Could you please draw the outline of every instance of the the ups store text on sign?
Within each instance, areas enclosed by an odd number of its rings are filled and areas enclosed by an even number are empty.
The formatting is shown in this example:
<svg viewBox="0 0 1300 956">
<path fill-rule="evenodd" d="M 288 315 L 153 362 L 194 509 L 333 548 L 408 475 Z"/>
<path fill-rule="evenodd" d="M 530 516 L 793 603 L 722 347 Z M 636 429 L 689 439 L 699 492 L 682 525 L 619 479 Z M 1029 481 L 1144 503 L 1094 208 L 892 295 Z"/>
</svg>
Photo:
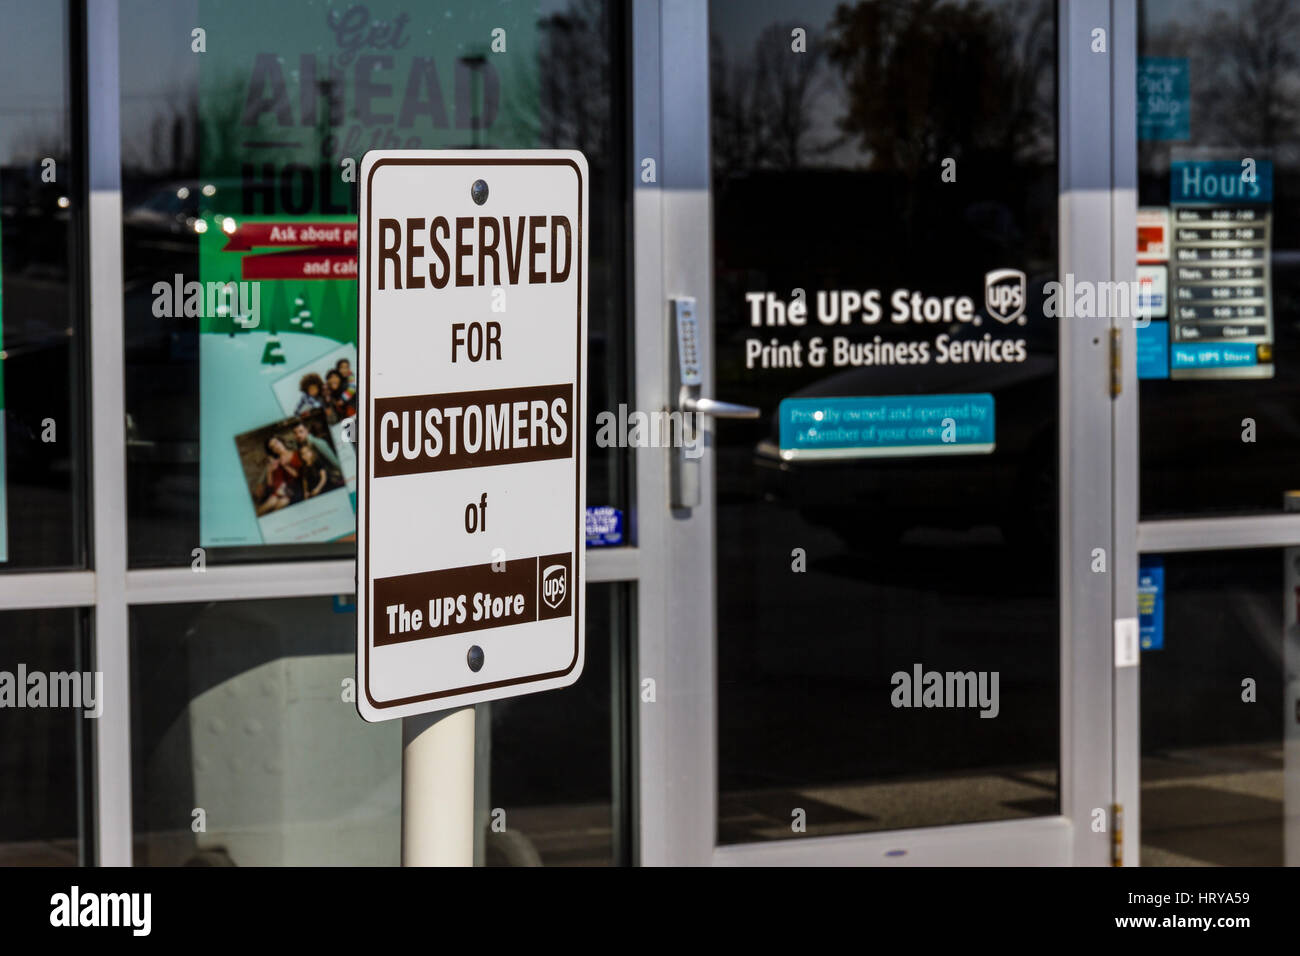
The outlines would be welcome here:
<svg viewBox="0 0 1300 956">
<path fill-rule="evenodd" d="M 587 167 L 581 153 L 565 151 L 385 151 L 366 154 L 361 175 L 359 360 L 358 605 L 358 710 L 368 720 L 389 719 L 572 684 L 581 673 L 584 649 L 583 562 L 585 371 L 587 271 Z"/>
</svg>

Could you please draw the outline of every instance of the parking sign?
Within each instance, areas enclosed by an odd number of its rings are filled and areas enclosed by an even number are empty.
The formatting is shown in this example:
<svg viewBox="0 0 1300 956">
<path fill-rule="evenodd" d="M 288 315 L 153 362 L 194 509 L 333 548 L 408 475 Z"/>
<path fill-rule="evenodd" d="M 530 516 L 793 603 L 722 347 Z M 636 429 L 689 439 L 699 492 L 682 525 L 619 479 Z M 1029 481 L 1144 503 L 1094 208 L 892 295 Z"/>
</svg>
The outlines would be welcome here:
<svg viewBox="0 0 1300 956">
<path fill-rule="evenodd" d="M 578 680 L 584 660 L 584 450 L 587 280 L 588 172 L 583 154 L 571 151 L 403 151 L 370 151 L 362 161 L 360 188 L 359 336 L 357 706 L 365 720 L 384 720 L 565 686 Z"/>
</svg>

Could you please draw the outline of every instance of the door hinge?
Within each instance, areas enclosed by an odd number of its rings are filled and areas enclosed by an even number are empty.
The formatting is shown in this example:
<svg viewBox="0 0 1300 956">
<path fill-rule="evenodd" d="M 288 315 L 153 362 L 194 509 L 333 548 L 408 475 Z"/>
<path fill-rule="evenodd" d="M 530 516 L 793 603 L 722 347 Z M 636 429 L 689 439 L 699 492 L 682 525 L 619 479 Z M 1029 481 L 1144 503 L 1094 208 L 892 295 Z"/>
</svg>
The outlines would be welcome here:
<svg viewBox="0 0 1300 956">
<path fill-rule="evenodd" d="M 1119 397 L 1122 391 L 1122 372 L 1123 368 L 1122 357 L 1122 330 L 1118 328 L 1111 328 L 1110 333 L 1110 394 L 1113 399 Z"/>
<path fill-rule="evenodd" d="M 1112 832 L 1113 836 L 1112 849 L 1112 866 L 1123 866 L 1123 809 L 1122 804 L 1114 803 L 1112 807 Z"/>
</svg>

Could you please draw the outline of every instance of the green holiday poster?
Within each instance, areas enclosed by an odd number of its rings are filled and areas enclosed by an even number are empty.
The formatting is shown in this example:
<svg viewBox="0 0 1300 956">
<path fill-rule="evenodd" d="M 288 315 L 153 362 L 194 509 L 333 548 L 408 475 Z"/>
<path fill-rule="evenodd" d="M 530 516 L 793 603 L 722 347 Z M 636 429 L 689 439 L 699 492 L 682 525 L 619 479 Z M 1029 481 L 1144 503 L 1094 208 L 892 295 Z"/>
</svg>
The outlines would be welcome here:
<svg viewBox="0 0 1300 956">
<path fill-rule="evenodd" d="M 347 540 L 355 535 L 356 284 L 356 167 L 369 148 L 529 148 L 537 143 L 539 126 L 538 9 L 536 4 L 373 2 L 201 0 L 200 16 L 199 163 L 199 279 L 173 278 L 174 313 L 200 316 L 200 544 L 209 547 Z"/>
</svg>

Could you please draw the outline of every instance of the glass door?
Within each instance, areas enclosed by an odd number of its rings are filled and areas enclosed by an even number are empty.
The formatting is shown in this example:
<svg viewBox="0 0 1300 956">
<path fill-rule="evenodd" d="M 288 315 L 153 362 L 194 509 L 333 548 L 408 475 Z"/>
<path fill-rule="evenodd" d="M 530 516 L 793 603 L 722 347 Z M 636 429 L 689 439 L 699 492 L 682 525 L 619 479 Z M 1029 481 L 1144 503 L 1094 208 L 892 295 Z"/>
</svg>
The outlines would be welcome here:
<svg viewBox="0 0 1300 956">
<path fill-rule="evenodd" d="M 1009 3 L 864 3 L 666 4 L 638 15 L 674 43 L 637 41 L 639 74 L 658 70 L 659 116 L 637 118 L 637 156 L 655 160 L 656 181 L 637 188 L 638 363 L 660 363 L 639 381 L 638 400 L 684 414 L 683 439 L 658 477 L 645 451 L 639 473 L 644 573 L 664 580 L 663 605 L 641 607 L 641 859 L 645 862 L 786 863 L 1101 863 L 1110 862 L 1112 634 L 1111 542 L 1111 330 L 1115 309 L 1079 307 L 1078 290 L 1090 285 L 1112 306 L 1109 201 L 1110 142 L 1087 129 L 1109 129 L 1110 58 L 1092 51 L 1110 29 L 1108 4 Z"/>
<path fill-rule="evenodd" d="M 1137 4 L 1136 272 L 1168 297 L 1137 336 L 1139 404 L 1127 439 L 1135 459 L 1144 622 L 1139 680 L 1132 689 L 1131 719 L 1117 725 L 1117 737 L 1128 739 L 1132 805 L 1140 804 L 1140 840 L 1130 853 L 1145 866 L 1271 866 L 1300 864 L 1300 639 L 1296 627 L 1300 577 L 1300 519 L 1295 466 L 1300 453 L 1300 328 L 1293 318 L 1300 285 L 1300 140 L 1294 120 L 1300 101 L 1300 10 L 1293 4 L 1236 0 L 1212 4 L 1198 17 L 1170 0 L 1145 0 Z"/>
</svg>

